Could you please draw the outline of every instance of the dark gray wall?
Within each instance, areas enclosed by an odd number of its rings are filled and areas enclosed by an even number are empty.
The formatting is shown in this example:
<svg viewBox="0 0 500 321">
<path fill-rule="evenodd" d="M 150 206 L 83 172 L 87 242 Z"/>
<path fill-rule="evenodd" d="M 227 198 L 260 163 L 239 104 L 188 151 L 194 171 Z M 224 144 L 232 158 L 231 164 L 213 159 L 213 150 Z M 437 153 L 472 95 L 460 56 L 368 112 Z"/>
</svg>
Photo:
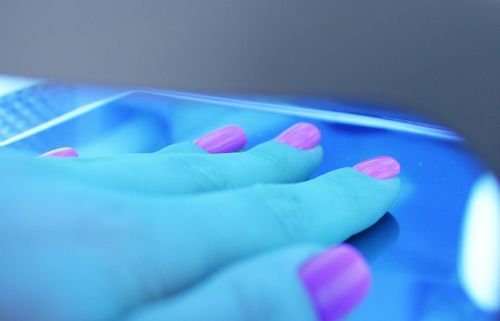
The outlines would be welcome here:
<svg viewBox="0 0 500 321">
<path fill-rule="evenodd" d="M 125 85 L 135 85 L 209 92 L 284 93 L 320 95 L 407 107 L 430 114 L 461 132 L 500 170 L 500 0 L 414 0 L 357 0 L 313 1 L 282 0 L 272 1 L 231 0 L 223 1 L 159 1 L 2 0 L 0 4 L 0 72 L 61 79 Z"/>
</svg>

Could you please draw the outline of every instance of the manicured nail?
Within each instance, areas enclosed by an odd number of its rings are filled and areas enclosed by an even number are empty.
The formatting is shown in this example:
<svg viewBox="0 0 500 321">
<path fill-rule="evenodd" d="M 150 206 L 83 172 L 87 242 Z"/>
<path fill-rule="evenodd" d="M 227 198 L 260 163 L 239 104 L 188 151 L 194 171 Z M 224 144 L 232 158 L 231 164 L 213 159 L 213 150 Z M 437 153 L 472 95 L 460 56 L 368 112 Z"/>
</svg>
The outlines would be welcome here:
<svg viewBox="0 0 500 321">
<path fill-rule="evenodd" d="M 300 268 L 299 275 L 311 299 L 320 320 L 325 321 L 330 321 L 339 320 L 350 312 L 364 297 L 367 293 L 371 285 L 371 273 L 369 267 L 363 257 L 353 246 L 346 244 L 342 244 L 328 250 L 309 260 Z"/>
<path fill-rule="evenodd" d="M 40 155 L 39 157 L 46 157 L 61 158 L 65 158 L 78 157 L 79 155 L 76 150 L 70 147 L 62 147 L 64 148 L 60 148 L 49 151 Z"/>
<path fill-rule="evenodd" d="M 400 164 L 394 159 L 390 157 L 386 156 L 380 156 L 362 162 L 352 167 L 365 174 L 374 178 L 381 179 L 385 179 L 392 178 L 399 174 L 400 170 Z"/>
<path fill-rule="evenodd" d="M 237 151 L 243 148 L 247 142 L 247 138 L 246 134 L 242 128 L 238 126 L 234 125 L 228 125 L 223 127 L 222 127 L 208 133 L 194 141 L 194 145 L 195 144 L 210 153 L 228 153 Z"/>
<path fill-rule="evenodd" d="M 282 143 L 284 143 L 296 148 L 305 150 L 317 146 L 321 138 L 321 134 L 319 129 L 315 126 L 309 123 L 302 122 L 294 125 L 283 132 L 275 139 Z"/>
</svg>

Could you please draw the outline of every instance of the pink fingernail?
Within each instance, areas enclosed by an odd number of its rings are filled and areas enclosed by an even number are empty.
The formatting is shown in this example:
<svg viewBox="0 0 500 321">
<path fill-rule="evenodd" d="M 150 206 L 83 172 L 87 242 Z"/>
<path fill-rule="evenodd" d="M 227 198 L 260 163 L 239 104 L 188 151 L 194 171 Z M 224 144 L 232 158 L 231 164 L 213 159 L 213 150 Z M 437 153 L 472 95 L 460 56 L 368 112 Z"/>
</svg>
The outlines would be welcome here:
<svg viewBox="0 0 500 321">
<path fill-rule="evenodd" d="M 399 174 L 400 170 L 400 165 L 397 160 L 391 157 L 387 156 L 380 156 L 362 162 L 352 167 L 365 174 L 374 178 L 381 179 L 385 179 L 392 178 Z"/>
<path fill-rule="evenodd" d="M 79 155 L 76 150 L 70 147 L 62 147 L 64 148 L 60 148 L 49 151 L 40 155 L 39 157 L 46 157 L 61 158 L 65 158 L 78 157 Z"/>
<path fill-rule="evenodd" d="M 309 295 L 319 317 L 323 321 L 332 321 L 341 319 L 353 309 L 366 295 L 371 285 L 371 273 L 368 265 L 362 256 L 353 246 L 347 244 L 343 244 L 332 248 L 307 261 L 299 270 L 299 275 Z"/>
<path fill-rule="evenodd" d="M 241 127 L 234 125 L 227 125 L 208 133 L 194 141 L 194 145 L 195 144 L 210 153 L 228 153 L 237 151 L 242 149 L 245 145 L 247 141 L 247 137 L 245 131 Z"/>
<path fill-rule="evenodd" d="M 321 134 L 319 129 L 315 126 L 309 123 L 300 122 L 294 125 L 286 130 L 277 137 L 276 140 L 282 143 L 284 143 L 296 148 L 305 150 L 317 146 L 321 138 Z"/>
</svg>

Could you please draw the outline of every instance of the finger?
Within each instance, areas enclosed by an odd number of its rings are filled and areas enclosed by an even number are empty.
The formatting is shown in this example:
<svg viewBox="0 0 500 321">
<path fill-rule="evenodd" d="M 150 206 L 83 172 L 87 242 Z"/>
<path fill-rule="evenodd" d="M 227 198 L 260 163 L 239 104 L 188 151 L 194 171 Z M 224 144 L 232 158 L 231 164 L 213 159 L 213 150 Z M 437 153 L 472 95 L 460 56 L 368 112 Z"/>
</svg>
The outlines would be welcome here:
<svg viewBox="0 0 500 321">
<path fill-rule="evenodd" d="M 214 277 L 190 290 L 172 299 L 156 303 L 136 311 L 126 321 L 195 320 L 244 321 L 248 320 L 277 321 L 299 320 L 306 321 L 320 320 L 329 321 L 338 320 L 343 317 L 363 299 L 371 284 L 371 276 L 369 268 L 362 256 L 350 245 L 340 245 L 320 253 L 322 247 L 301 245 L 266 254 L 237 264 L 219 273 Z"/>
<path fill-rule="evenodd" d="M 162 154 L 171 153 L 228 153 L 241 150 L 245 145 L 247 141 L 247 137 L 245 132 L 241 127 L 234 125 L 227 125 L 211 131 L 192 142 L 182 142 L 170 145 L 157 152 Z M 78 153 L 74 148 L 68 147 L 62 147 L 43 153 L 38 157 L 47 157 L 60 158 L 79 157 Z"/>
<path fill-rule="evenodd" d="M 320 137 L 319 129 L 310 124 L 299 123 L 286 131 L 276 139 L 259 145 L 244 153 L 232 153 L 212 155 L 208 154 L 193 153 L 139 154 L 95 160 L 82 158 L 74 159 L 69 169 L 75 171 L 81 181 L 93 183 L 97 186 L 118 189 L 160 194 L 172 194 L 197 193 L 248 186 L 257 183 L 290 183 L 307 179 L 320 163 L 322 156 L 322 151 L 320 147 L 313 148 L 318 144 Z M 209 140 L 202 142 L 197 141 L 198 145 L 210 146 L 218 150 L 220 145 Z"/>
<path fill-rule="evenodd" d="M 163 154 L 168 153 L 229 153 L 241 150 L 245 145 L 247 141 L 247 137 L 245 132 L 241 127 L 234 125 L 227 125 L 211 131 L 196 139 L 192 142 L 183 142 L 167 146 L 158 152 Z"/>
<path fill-rule="evenodd" d="M 157 252 L 157 258 L 161 261 L 162 269 L 169 267 L 169 272 L 159 276 L 168 292 L 178 291 L 218 268 L 231 262 L 259 252 L 286 245 L 305 242 L 319 242 L 325 244 L 331 244 L 340 242 L 372 225 L 386 213 L 398 195 L 399 189 L 399 179 L 375 179 L 352 168 L 343 168 L 303 183 L 284 185 L 261 185 L 239 190 L 208 194 L 195 197 L 182 198 L 175 201 L 163 200 L 137 205 L 138 217 L 145 211 L 151 214 L 145 218 L 147 235 L 145 238 L 148 249 Z"/>
</svg>

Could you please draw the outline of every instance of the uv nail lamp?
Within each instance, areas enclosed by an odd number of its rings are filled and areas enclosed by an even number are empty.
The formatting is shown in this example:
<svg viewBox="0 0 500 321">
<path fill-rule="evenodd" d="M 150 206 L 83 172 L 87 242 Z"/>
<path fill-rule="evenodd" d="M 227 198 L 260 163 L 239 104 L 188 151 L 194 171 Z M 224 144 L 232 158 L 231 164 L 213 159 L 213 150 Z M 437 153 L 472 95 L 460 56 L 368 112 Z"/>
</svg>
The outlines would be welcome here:
<svg viewBox="0 0 500 321">
<path fill-rule="evenodd" d="M 373 227 L 347 240 L 366 255 L 373 272 L 373 287 L 367 298 L 352 314 L 351 320 L 391 320 L 406 321 L 439 320 L 494 320 L 499 309 L 500 259 L 500 224 L 498 180 L 471 151 L 460 135 L 427 119 L 378 107 L 344 103 L 335 100 L 262 95 L 256 96 L 212 96 L 157 90 L 145 90 L 101 87 L 10 77 L 0 77 L 0 147 L 24 150 L 35 155 L 60 146 L 73 146 L 83 156 L 113 155 L 132 152 L 153 152 L 168 144 L 193 139 L 208 131 L 229 123 L 243 126 L 249 135 L 248 148 L 271 138 L 298 120 L 315 123 L 323 133 L 324 161 L 314 176 L 339 167 L 349 166 L 378 155 L 391 155 L 401 163 L 402 192 L 397 202 Z"/>
<path fill-rule="evenodd" d="M 0 73 L 57 80 L 63 83 L 10 77 L 0 77 L 0 147 L 23 149 L 35 155 L 60 146 L 72 146 L 85 156 L 154 151 L 169 143 L 192 139 L 223 124 L 236 123 L 248 130 L 249 147 L 272 137 L 296 121 L 311 121 L 321 128 L 325 158 L 315 175 L 378 155 L 391 155 L 401 162 L 402 191 L 397 203 L 375 226 L 348 240 L 365 254 L 373 271 L 374 285 L 368 297 L 352 314 L 351 320 L 429 321 L 434 320 L 494 320 L 498 315 L 500 296 L 500 218 L 498 180 L 490 171 L 500 173 L 500 89 L 500 41 L 500 4 L 499 0 L 443 1 L 309 1 L 287 0 L 265 1 L 149 1 L 3 0 L 0 12 Z M 70 82 L 83 82 L 124 88 L 85 86 Z M 144 90 L 135 86 L 181 91 Z"/>
</svg>

